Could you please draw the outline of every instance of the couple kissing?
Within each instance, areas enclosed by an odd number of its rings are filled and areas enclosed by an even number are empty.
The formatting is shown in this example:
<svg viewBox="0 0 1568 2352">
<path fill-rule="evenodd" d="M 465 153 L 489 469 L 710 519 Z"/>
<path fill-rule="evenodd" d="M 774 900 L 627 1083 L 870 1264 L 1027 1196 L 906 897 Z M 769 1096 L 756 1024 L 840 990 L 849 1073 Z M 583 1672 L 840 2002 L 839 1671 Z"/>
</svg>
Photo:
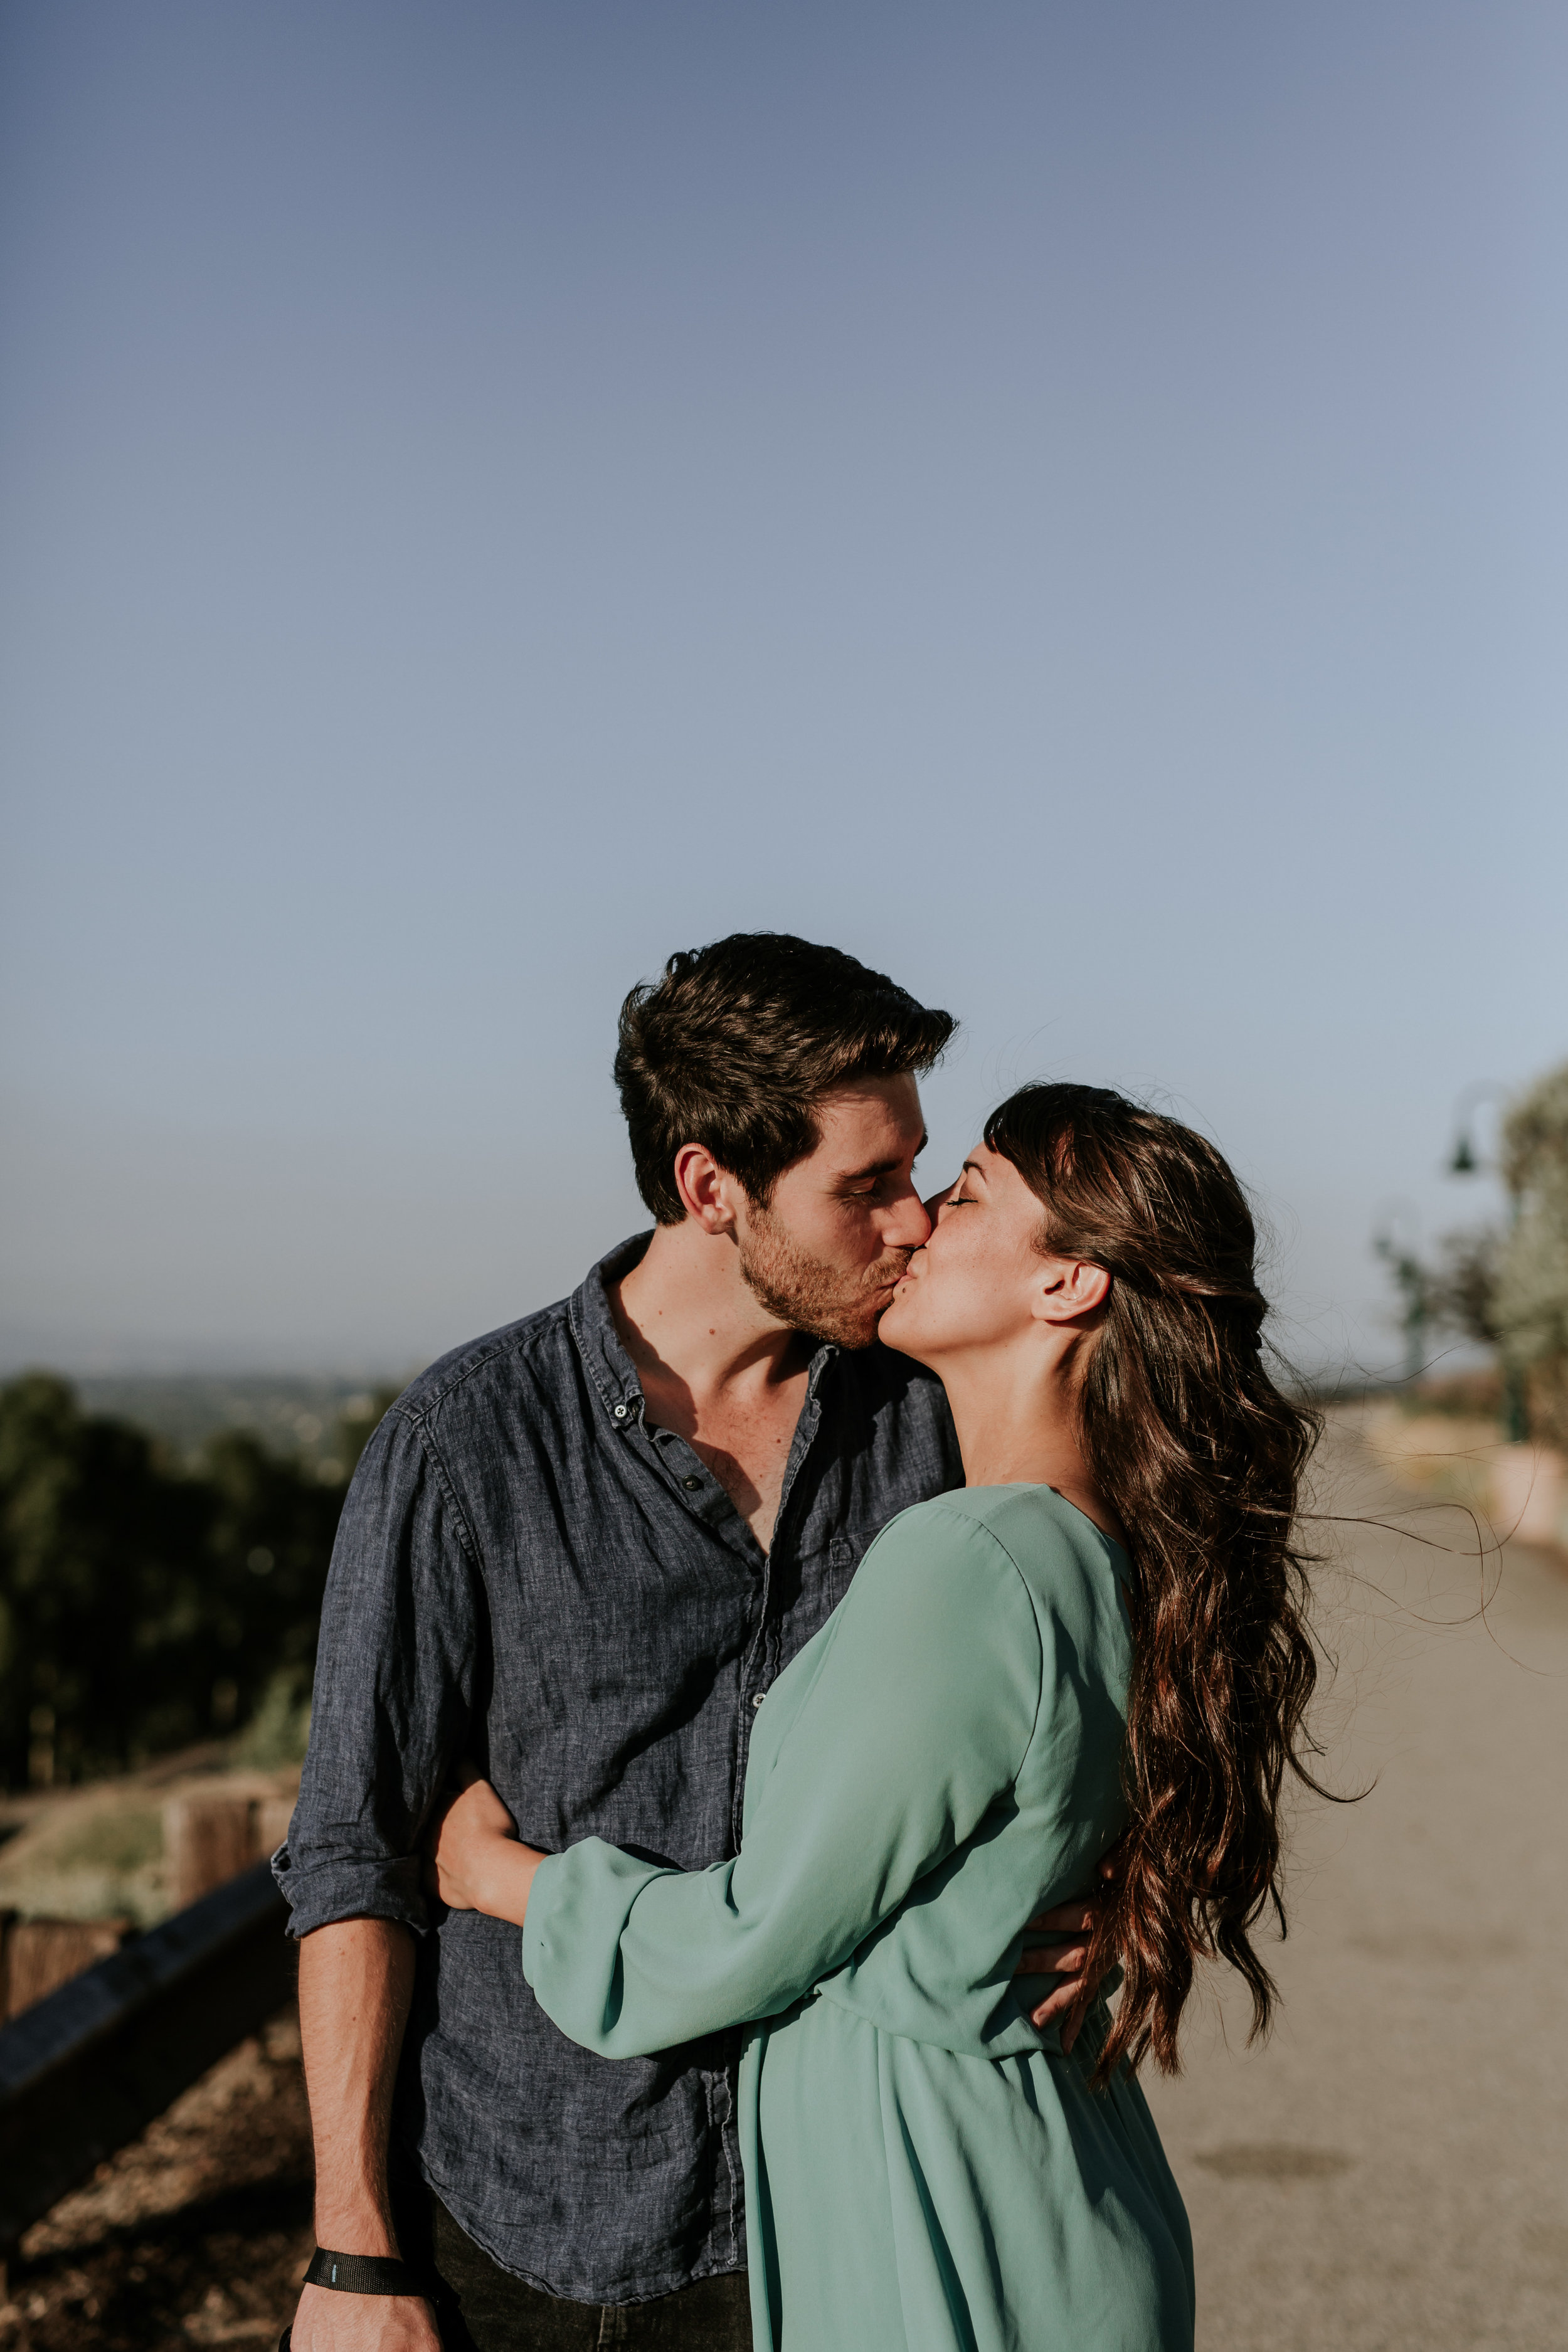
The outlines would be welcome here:
<svg viewBox="0 0 1568 2352">
<path fill-rule="evenodd" d="M 678 956 L 624 1003 L 615 1071 L 651 1229 L 608 1253 L 573 1295 L 434 1364 L 385 1414 L 352 1483 L 329 1579 L 302 1791 L 277 1871 L 300 1945 L 300 2018 L 317 2158 L 317 2248 L 292 2327 L 293 2352 L 531 2352 L 622 2343 L 719 2352 L 1191 2352 L 1191 2234 L 1135 2074 L 1143 2057 L 1172 2066 L 1196 1959 L 1219 1954 L 1240 1970 L 1266 2024 L 1274 1991 L 1248 1930 L 1280 1891 L 1280 1780 L 1300 1758 L 1314 1671 L 1291 1519 L 1316 1424 L 1269 1377 L 1249 1208 L 1226 1160 L 1196 1132 L 1102 1087 L 1028 1085 L 994 1111 L 959 1171 L 921 1201 L 920 1086 L 955 1024 L 846 954 L 783 934 L 748 934 Z"/>
</svg>

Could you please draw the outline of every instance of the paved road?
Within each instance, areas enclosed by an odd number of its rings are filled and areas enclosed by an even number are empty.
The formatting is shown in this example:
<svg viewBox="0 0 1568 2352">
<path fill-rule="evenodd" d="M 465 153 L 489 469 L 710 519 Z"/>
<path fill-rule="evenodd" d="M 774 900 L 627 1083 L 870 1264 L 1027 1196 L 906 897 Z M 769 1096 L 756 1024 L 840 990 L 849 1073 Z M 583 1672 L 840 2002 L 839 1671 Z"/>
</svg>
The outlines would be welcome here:
<svg viewBox="0 0 1568 2352">
<path fill-rule="evenodd" d="M 1186 2074 L 1172 2084 L 1148 2077 L 1148 2091 L 1192 2217 L 1197 2252 L 1200 2352 L 1564 2352 L 1568 2341 L 1568 1563 L 1510 1546 L 1485 1622 L 1461 1622 L 1479 1597 L 1477 1566 L 1456 1549 L 1472 1537 L 1458 1514 L 1420 1509 L 1370 1465 L 1348 1414 L 1334 1426 L 1321 1483 L 1331 1508 L 1396 1515 L 1404 1533 L 1347 1524 L 1330 1531 L 1339 1559 L 1323 1580 L 1321 1613 L 1342 1666 L 1325 1717 L 1339 1785 L 1376 1776 L 1376 1789 L 1358 1807 L 1306 1816 L 1297 1828 L 1293 1929 L 1273 1965 L 1284 1995 L 1283 2022 L 1268 2046 L 1245 2051 L 1246 2006 L 1229 1996 L 1191 2034 Z"/>
</svg>

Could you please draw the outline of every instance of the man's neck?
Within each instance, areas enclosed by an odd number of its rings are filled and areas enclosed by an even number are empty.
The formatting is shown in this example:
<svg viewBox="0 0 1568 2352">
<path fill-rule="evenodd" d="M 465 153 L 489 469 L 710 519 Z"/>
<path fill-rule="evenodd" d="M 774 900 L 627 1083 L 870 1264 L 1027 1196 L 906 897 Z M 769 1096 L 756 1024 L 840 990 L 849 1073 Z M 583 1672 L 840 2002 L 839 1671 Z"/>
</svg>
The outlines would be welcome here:
<svg viewBox="0 0 1568 2352">
<path fill-rule="evenodd" d="M 648 1375 L 679 1382 L 697 1400 L 719 1402 L 728 1394 L 774 1387 L 796 1378 L 809 1362 L 816 1342 L 780 1322 L 762 1306 L 741 1275 L 739 1249 L 729 1236 L 710 1236 L 691 1220 L 681 1225 L 657 1227 L 643 1258 L 609 1290 L 609 1304 L 620 1335 L 646 1387 Z"/>
<path fill-rule="evenodd" d="M 738 1248 L 726 1237 L 711 1237 L 694 1223 L 658 1228 L 641 1262 L 608 1291 L 611 1311 L 643 1388 L 647 1422 L 684 1437 L 723 1486 L 765 1552 L 771 1546 L 790 1449 L 806 1389 L 806 1372 L 816 1343 L 768 1314 L 741 1277 Z"/>
</svg>

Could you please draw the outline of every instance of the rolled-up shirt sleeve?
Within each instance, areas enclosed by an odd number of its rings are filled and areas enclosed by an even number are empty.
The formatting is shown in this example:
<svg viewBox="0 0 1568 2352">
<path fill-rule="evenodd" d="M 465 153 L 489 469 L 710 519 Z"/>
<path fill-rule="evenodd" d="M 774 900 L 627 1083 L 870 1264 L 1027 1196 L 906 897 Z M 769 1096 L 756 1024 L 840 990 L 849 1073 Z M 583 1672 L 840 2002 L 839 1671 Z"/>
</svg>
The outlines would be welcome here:
<svg viewBox="0 0 1568 2352">
<path fill-rule="evenodd" d="M 353 1916 L 390 1917 L 421 1932 L 430 1924 L 421 1881 L 420 1835 L 449 1767 L 468 1743 L 480 1674 L 484 1614 L 471 1539 L 452 1486 L 420 1421 L 394 1407 L 376 1430 L 350 1486 L 332 1554 L 323 1605 L 307 1759 L 287 1842 L 273 1857 L 273 1874 L 292 1911 L 289 1932 L 300 1937 L 321 1927 Z"/>
</svg>

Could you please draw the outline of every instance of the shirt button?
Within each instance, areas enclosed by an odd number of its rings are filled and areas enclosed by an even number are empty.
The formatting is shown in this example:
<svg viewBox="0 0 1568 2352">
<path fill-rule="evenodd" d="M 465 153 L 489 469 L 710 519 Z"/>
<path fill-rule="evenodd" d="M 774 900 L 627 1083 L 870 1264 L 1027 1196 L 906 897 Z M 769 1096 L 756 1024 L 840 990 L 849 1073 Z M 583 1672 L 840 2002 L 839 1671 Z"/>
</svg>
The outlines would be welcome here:
<svg viewBox="0 0 1568 2352">
<path fill-rule="evenodd" d="M 757 1693 L 752 1697 L 751 1704 L 753 1710 L 761 1708 L 765 1696 L 765 1693 Z"/>
<path fill-rule="evenodd" d="M 697 1475 L 687 1475 L 681 1483 L 687 1491 L 696 1491 L 700 1488 L 703 1483 L 702 1479 Z"/>
<path fill-rule="evenodd" d="M 619 1420 L 623 1420 L 626 1417 L 628 1409 L 624 1403 L 617 1403 L 614 1408 L 614 1417 Z"/>
</svg>

